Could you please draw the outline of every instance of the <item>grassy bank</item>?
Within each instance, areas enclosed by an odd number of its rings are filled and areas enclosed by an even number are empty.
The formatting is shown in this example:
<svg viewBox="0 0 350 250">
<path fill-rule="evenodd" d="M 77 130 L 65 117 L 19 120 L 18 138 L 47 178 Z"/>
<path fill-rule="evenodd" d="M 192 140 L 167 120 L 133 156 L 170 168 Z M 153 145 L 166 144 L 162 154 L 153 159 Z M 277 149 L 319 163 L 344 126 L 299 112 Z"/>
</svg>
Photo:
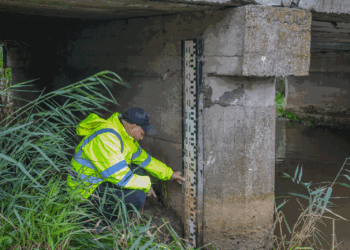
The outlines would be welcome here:
<svg viewBox="0 0 350 250">
<path fill-rule="evenodd" d="M 76 83 L 44 95 L 18 109 L 0 123 L 0 197 L 1 201 L 0 214 L 0 249 L 173 249 L 185 249 L 184 243 L 167 224 L 171 244 L 162 244 L 157 237 L 158 229 L 153 226 L 151 220 L 139 214 L 133 219 L 128 218 L 123 201 L 115 205 L 119 215 L 118 221 L 113 223 L 105 218 L 97 218 L 89 209 L 93 206 L 102 208 L 101 204 L 108 202 L 104 197 L 96 204 L 91 204 L 87 201 L 83 202 L 79 196 L 66 190 L 66 178 L 70 170 L 70 163 L 73 151 L 81 138 L 77 138 L 75 130 L 79 121 L 78 115 L 86 116 L 91 112 L 101 114 L 96 111 L 111 112 L 106 106 L 117 104 L 110 91 L 110 87 L 114 84 L 123 84 L 122 80 L 114 73 L 105 71 Z M 32 83 L 28 82 L 9 87 L 14 91 L 20 91 Z M 100 227 L 103 222 L 104 232 L 99 235 L 95 234 L 95 228 Z M 92 227 L 83 227 L 82 220 L 89 222 Z M 8 89 L 0 94 L 6 95 Z"/>
</svg>

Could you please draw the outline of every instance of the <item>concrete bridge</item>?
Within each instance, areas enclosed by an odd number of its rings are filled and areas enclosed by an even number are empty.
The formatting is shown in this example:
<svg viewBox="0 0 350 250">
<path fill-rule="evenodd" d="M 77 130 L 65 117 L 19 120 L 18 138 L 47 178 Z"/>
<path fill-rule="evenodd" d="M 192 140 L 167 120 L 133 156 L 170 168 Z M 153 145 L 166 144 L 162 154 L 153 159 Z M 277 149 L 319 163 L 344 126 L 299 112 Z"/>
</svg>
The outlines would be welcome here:
<svg viewBox="0 0 350 250">
<path fill-rule="evenodd" d="M 218 249 L 268 249 L 274 208 L 275 126 L 275 76 L 288 76 L 287 107 L 298 109 L 297 103 L 305 102 L 300 93 L 312 96 L 311 103 L 317 103 L 323 94 L 331 89 L 343 96 L 347 96 L 348 47 L 350 14 L 350 2 L 346 0 L 282 0 L 142 1 L 138 0 L 126 1 L 11 1 L 1 0 L 0 5 L 0 42 L 5 46 L 7 66 L 12 68 L 14 83 L 40 78 L 37 82 L 38 88 L 54 89 L 76 81 L 102 70 L 110 70 L 117 73 L 132 86 L 128 90 L 116 85 L 114 92 L 121 105 L 119 112 L 133 106 L 141 107 L 151 114 L 153 124 L 159 133 L 155 136 L 146 138 L 142 145 L 150 154 L 166 163 L 175 170 L 186 170 L 186 184 L 183 190 L 172 182 L 168 183 L 169 197 L 171 208 L 183 222 L 189 244 L 199 246 L 211 243 Z M 190 117 L 195 120 L 194 147 L 189 146 L 183 127 L 191 126 Z M 348 105 L 343 97 L 343 103 L 329 102 L 330 107 Z M 194 158 L 183 154 L 184 148 L 194 151 Z M 192 96 L 186 96 L 188 86 L 194 86 Z M 195 102 L 190 105 L 183 103 L 189 98 Z M 193 108 L 193 116 L 183 111 Z M 314 99 L 313 93 L 320 93 L 320 97 Z M 193 161 L 193 166 L 187 165 L 189 158 Z M 26 93 L 25 98 L 36 98 Z M 307 88 L 312 88 L 311 92 L 305 92 Z"/>
</svg>

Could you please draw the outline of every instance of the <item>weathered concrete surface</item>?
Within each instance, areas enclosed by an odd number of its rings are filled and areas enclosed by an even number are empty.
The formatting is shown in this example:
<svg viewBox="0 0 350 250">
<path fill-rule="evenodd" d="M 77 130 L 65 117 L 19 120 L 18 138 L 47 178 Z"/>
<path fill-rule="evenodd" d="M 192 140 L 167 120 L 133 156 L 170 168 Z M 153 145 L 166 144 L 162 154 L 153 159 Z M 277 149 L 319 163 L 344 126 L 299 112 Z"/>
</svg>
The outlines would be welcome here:
<svg viewBox="0 0 350 250">
<path fill-rule="evenodd" d="M 310 75 L 306 77 L 288 77 L 286 88 L 286 109 L 303 116 L 309 116 L 317 119 L 319 122 L 331 124 L 350 125 L 350 103 L 349 99 L 350 73 L 350 27 L 349 23 L 339 22 L 328 22 L 312 21 L 312 35 Z"/>
<path fill-rule="evenodd" d="M 320 0 L 300 0 L 299 5 L 300 8 L 311 10 L 318 12 L 331 13 L 343 13 L 350 14 L 350 2 L 346 0 L 326 0 L 328 1 Z"/>
<path fill-rule="evenodd" d="M 274 78 L 251 77 L 256 76 L 287 75 L 291 74 L 300 75 L 308 73 L 309 59 L 305 57 L 293 65 L 287 62 L 294 60 L 293 56 L 299 53 L 309 55 L 311 16 L 309 12 L 302 10 L 256 6 L 245 6 L 223 13 L 221 20 L 209 26 L 204 32 L 204 85 L 202 90 L 203 103 L 204 187 L 203 234 L 204 244 L 212 243 L 218 249 L 267 249 L 268 245 L 273 216 L 274 157 L 275 119 L 274 97 L 275 93 Z M 284 45 L 292 42 L 293 38 L 300 44 L 293 44 L 294 51 Z M 260 60 L 265 55 L 265 61 Z"/>
<path fill-rule="evenodd" d="M 310 61 L 310 42 L 311 20 L 311 13 L 307 11 L 284 8 L 262 7 L 248 6 L 246 14 L 246 29 L 244 53 L 243 75 L 271 76 L 274 75 L 294 75 L 298 76 L 307 75 Z"/>
<path fill-rule="evenodd" d="M 275 119 L 274 98 L 275 90 L 273 78 L 238 77 L 212 77 L 206 77 L 203 90 L 204 94 L 204 198 L 204 244 L 211 243 L 218 249 L 268 249 L 269 238 L 273 216 L 273 204 L 274 167 Z"/>
<path fill-rule="evenodd" d="M 204 244 L 212 243 L 218 249 L 267 249 L 270 235 L 273 216 L 273 205 L 275 121 L 274 94 L 275 96 L 274 78 L 250 77 L 259 76 L 286 75 L 290 74 L 299 75 L 308 74 L 309 63 L 311 14 L 303 10 L 257 6 L 246 6 L 235 9 L 223 16 L 222 20 L 209 27 L 204 34 L 204 85 L 202 91 L 203 100 L 204 146 L 204 189 L 203 234 Z M 307 55 L 294 64 L 295 55 Z M 290 49 L 287 43 L 292 43 L 294 50 Z"/>
<path fill-rule="evenodd" d="M 288 8 L 279 8 L 249 5 L 232 10 L 229 15 L 224 17 L 222 21 L 211 26 L 205 33 L 205 47 L 210 46 L 210 50 L 205 50 L 205 56 L 204 73 L 215 75 L 232 75 L 255 76 L 292 75 L 300 76 L 308 74 L 310 59 L 310 45 L 311 13 L 307 11 Z"/>
<path fill-rule="evenodd" d="M 292 0 L 255 0 L 255 2 L 263 5 L 278 6 L 291 7 L 300 8 L 312 11 L 324 13 L 339 13 L 350 14 L 350 2 L 347 0 Z"/>
</svg>

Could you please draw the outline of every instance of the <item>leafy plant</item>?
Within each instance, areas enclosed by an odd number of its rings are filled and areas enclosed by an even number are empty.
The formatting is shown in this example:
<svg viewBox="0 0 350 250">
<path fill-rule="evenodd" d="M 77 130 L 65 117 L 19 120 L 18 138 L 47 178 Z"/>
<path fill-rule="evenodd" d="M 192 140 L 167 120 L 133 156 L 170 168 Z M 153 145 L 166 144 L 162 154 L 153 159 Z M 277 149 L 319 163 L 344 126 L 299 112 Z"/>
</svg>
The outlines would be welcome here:
<svg viewBox="0 0 350 250">
<path fill-rule="evenodd" d="M 285 114 L 285 99 L 283 94 L 279 93 L 277 93 L 275 99 L 275 106 L 277 109 L 279 117 L 280 116 L 284 116 Z"/>
<path fill-rule="evenodd" d="M 275 106 L 277 110 L 278 116 L 281 117 L 285 117 L 290 120 L 293 121 L 298 122 L 302 119 L 299 116 L 292 112 L 285 110 L 285 98 L 283 94 L 279 93 L 277 93 L 275 99 Z"/>
<path fill-rule="evenodd" d="M 299 116 L 294 113 L 289 111 L 285 111 L 285 114 L 286 118 L 292 121 L 294 121 L 299 122 L 301 118 Z"/>
</svg>

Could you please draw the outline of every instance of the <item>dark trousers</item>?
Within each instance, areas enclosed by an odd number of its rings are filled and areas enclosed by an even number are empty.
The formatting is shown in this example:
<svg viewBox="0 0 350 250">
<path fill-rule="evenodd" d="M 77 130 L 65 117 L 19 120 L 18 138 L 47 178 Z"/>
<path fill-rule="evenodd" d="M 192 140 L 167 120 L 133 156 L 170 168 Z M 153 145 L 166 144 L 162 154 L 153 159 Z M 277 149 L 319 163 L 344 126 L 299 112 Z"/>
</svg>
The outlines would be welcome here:
<svg viewBox="0 0 350 250">
<path fill-rule="evenodd" d="M 135 210 L 135 207 L 138 211 L 143 206 L 145 202 L 146 196 L 145 192 L 140 190 L 126 189 L 121 188 L 109 182 L 103 182 L 94 190 L 93 195 L 102 198 L 102 200 L 93 196 L 89 196 L 89 200 L 95 205 L 89 210 L 102 219 L 107 219 L 111 221 L 117 220 L 119 213 L 119 218 L 125 212 L 129 213 Z M 145 170 L 135 165 L 128 166 L 135 174 L 144 176 L 147 175 Z M 125 206 L 123 209 L 122 206 L 121 201 L 124 201 Z"/>
</svg>

